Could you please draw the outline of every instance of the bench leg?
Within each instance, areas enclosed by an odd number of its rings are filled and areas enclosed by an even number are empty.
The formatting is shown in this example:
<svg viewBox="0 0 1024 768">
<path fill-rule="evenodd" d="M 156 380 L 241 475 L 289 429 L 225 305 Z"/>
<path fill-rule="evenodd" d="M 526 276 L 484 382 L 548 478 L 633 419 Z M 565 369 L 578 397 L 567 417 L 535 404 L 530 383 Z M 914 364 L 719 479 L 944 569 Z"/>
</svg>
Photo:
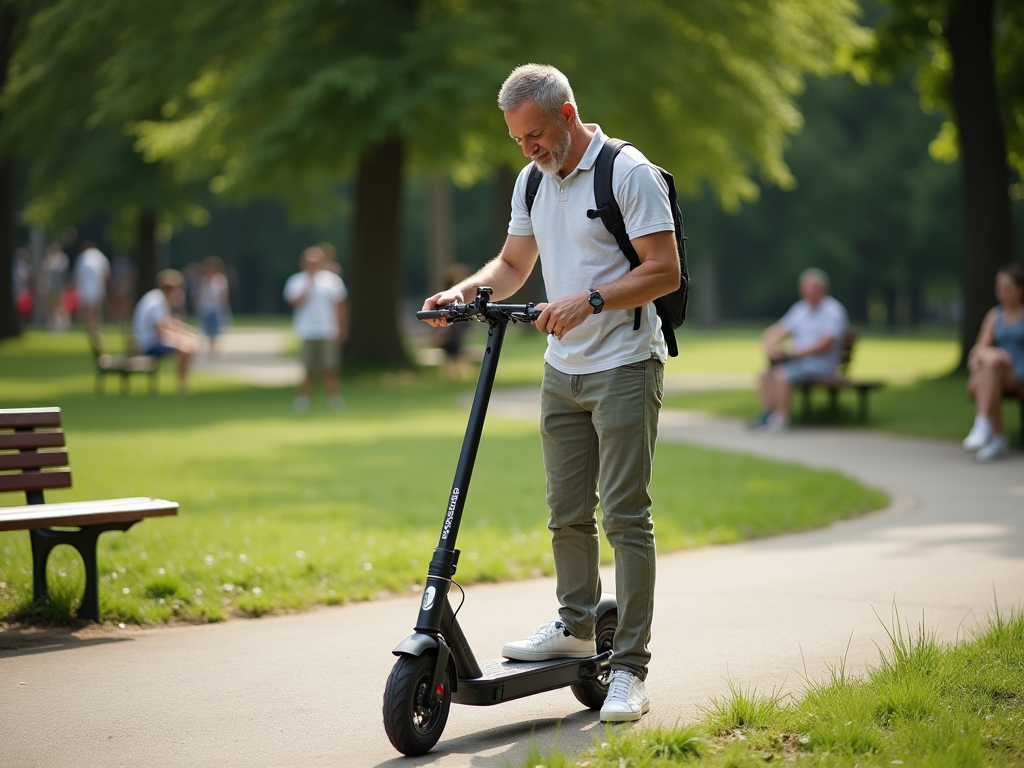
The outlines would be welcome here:
<svg viewBox="0 0 1024 768">
<path fill-rule="evenodd" d="M 811 387 L 804 385 L 801 386 L 802 398 L 802 418 L 805 423 L 810 421 L 811 411 Z"/>
<path fill-rule="evenodd" d="M 1019 428 L 1018 441 L 1021 447 L 1024 447 L 1024 398 L 1018 399 L 1019 411 Z"/>
<path fill-rule="evenodd" d="M 136 521 L 121 522 L 90 526 L 85 526 L 77 530 L 38 529 L 29 531 L 33 558 L 33 595 L 36 602 L 44 601 L 48 595 L 48 589 L 46 577 L 46 567 L 49 556 L 54 547 L 60 544 L 68 544 L 74 547 L 82 558 L 85 571 L 85 587 L 77 618 L 100 622 L 98 587 L 97 541 L 101 533 L 110 530 L 127 531 Z"/>
<path fill-rule="evenodd" d="M 831 387 L 829 389 L 829 402 L 830 412 L 833 418 L 835 417 L 838 411 L 838 389 Z"/>
<path fill-rule="evenodd" d="M 869 390 L 861 388 L 863 389 L 858 389 L 859 401 L 858 415 L 861 423 L 867 423 L 868 419 L 868 402 Z"/>
</svg>

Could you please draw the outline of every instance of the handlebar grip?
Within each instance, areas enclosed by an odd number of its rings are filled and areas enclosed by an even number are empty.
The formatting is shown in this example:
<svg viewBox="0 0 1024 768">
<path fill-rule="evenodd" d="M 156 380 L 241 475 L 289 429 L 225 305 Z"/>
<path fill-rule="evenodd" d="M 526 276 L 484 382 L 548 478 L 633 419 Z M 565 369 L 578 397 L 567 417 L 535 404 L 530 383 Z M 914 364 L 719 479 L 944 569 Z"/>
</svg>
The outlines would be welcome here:
<svg viewBox="0 0 1024 768">
<path fill-rule="evenodd" d="M 421 320 L 434 319 L 441 319 L 445 317 L 447 313 L 440 310 L 428 310 L 424 311 L 417 311 L 416 314 L 417 319 Z"/>
</svg>

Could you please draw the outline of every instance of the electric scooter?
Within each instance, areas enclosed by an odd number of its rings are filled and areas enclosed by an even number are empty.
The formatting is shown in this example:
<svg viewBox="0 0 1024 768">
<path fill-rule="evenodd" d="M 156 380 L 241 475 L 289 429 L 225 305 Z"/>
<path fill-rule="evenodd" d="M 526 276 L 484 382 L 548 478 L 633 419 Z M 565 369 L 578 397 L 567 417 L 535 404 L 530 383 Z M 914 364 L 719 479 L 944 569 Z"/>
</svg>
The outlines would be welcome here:
<svg viewBox="0 0 1024 768">
<path fill-rule="evenodd" d="M 474 301 L 466 304 L 452 304 L 436 310 L 417 312 L 417 319 L 445 319 L 449 322 L 479 321 L 489 324 L 487 346 L 438 544 L 433 553 L 413 635 L 402 641 L 393 652 L 398 658 L 386 684 L 383 705 L 384 727 L 394 748 L 408 756 L 424 755 L 438 742 L 447 722 L 451 703 L 488 706 L 568 686 L 580 702 L 590 709 L 600 709 L 607 694 L 613 638 L 617 624 L 615 597 L 603 594 L 597 608 L 595 653 L 591 658 L 527 662 L 496 659 L 478 663 L 458 622 L 448 598 L 460 555 L 455 545 L 507 325 L 519 322 L 533 323 L 541 313 L 532 304 L 518 305 L 490 303 L 491 288 L 480 287 Z"/>
</svg>

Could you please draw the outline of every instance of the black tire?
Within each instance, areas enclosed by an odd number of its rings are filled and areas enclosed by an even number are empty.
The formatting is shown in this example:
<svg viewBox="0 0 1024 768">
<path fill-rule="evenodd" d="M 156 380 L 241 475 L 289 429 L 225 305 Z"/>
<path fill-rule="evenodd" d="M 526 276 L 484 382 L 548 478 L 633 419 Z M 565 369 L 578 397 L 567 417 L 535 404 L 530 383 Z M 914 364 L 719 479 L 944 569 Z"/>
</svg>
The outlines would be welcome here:
<svg viewBox="0 0 1024 768">
<path fill-rule="evenodd" d="M 439 701 L 432 707 L 428 704 L 436 656 L 435 651 L 415 657 L 403 655 L 398 658 L 387 681 L 384 695 L 383 714 L 385 730 L 395 749 L 408 756 L 418 756 L 427 753 L 438 741 L 446 725 L 451 703 L 451 692 L 448 670 L 443 677 L 444 692 Z"/>
<path fill-rule="evenodd" d="M 592 710 L 599 710 L 603 705 L 608 692 L 608 679 L 609 675 L 607 672 L 598 677 L 572 685 L 571 689 L 576 698 L 584 705 Z M 599 617 L 596 628 L 596 654 L 611 650 L 617 623 L 617 611 L 612 610 Z"/>
</svg>

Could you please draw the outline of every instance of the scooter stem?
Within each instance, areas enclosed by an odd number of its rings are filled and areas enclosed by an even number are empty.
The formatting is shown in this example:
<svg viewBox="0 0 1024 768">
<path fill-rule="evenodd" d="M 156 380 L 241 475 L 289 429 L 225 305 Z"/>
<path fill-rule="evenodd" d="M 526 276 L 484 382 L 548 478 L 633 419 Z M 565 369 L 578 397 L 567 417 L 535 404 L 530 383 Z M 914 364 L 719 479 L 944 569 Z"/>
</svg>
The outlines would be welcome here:
<svg viewBox="0 0 1024 768">
<path fill-rule="evenodd" d="M 489 320 L 488 342 L 483 359 L 474 399 L 439 541 L 429 566 L 426 587 L 415 630 L 435 635 L 442 626 L 442 607 L 446 603 L 451 580 L 456 572 L 459 552 L 455 547 L 470 482 L 482 434 L 486 413 L 506 330 L 506 323 L 502 320 Z"/>
</svg>

